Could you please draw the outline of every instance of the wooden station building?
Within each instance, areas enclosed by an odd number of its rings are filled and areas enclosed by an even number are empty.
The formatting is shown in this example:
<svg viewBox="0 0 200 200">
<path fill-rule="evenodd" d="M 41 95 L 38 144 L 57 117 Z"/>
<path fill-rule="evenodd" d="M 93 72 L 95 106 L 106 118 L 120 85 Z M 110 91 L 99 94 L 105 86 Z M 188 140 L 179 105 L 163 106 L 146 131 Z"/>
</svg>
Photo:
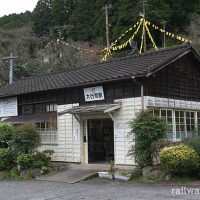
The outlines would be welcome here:
<svg viewBox="0 0 200 200">
<path fill-rule="evenodd" d="M 171 140 L 176 140 L 196 134 L 195 130 L 200 130 L 200 57 L 192 46 L 188 45 L 183 45 L 175 47 L 163 49 L 156 51 L 150 51 L 145 53 L 116 60 L 76 68 L 55 73 L 39 75 L 20 79 L 12 84 L 4 86 L 0 88 L 0 116 L 2 122 L 11 123 L 17 125 L 29 122 L 35 123 L 42 139 L 42 145 L 41 149 L 54 150 L 54 160 L 58 161 L 83 163 L 104 162 L 110 159 L 114 159 L 116 164 L 129 165 L 134 165 L 134 159 L 127 156 L 129 149 L 134 144 L 133 139 L 126 137 L 129 132 L 128 122 L 135 117 L 137 112 L 143 109 L 150 108 L 154 114 L 164 118 L 170 126 L 168 136 Z"/>
</svg>

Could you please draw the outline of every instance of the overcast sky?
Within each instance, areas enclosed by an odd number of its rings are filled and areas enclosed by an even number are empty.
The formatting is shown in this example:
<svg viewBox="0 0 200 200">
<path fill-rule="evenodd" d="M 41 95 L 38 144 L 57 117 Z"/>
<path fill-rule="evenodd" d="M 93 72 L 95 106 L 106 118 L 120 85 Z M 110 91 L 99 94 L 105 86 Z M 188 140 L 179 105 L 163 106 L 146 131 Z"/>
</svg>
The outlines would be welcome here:
<svg viewBox="0 0 200 200">
<path fill-rule="evenodd" d="M 0 0 L 0 17 L 6 15 L 8 15 L 14 13 L 19 13 L 27 11 L 25 10 L 32 11 L 36 5 L 38 0 Z"/>
</svg>

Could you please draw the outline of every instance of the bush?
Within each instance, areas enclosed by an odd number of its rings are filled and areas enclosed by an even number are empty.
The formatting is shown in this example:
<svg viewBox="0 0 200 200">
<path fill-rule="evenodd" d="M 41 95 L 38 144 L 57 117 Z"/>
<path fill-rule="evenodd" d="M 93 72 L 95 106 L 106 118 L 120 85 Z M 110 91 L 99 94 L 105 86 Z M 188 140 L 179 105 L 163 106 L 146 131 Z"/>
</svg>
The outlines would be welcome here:
<svg viewBox="0 0 200 200">
<path fill-rule="evenodd" d="M 190 147 L 189 147 L 185 145 L 181 144 L 175 146 L 166 148 L 161 151 L 160 153 L 160 157 L 161 165 L 168 171 L 178 173 L 176 172 L 183 173 L 189 173 L 194 170 L 198 168 L 199 164 L 199 157 L 196 151 Z"/>
<path fill-rule="evenodd" d="M 188 146 L 193 148 L 198 154 L 200 157 L 200 137 L 196 138 L 192 138 L 194 139 L 190 138 L 187 138 L 183 140 L 182 139 L 182 143 Z"/>
<path fill-rule="evenodd" d="M 5 148 L 0 148 L 0 171 L 3 170 L 10 168 L 11 168 L 11 165 L 13 164 L 11 164 L 13 160 L 12 154 L 10 150 L 11 149 Z"/>
<path fill-rule="evenodd" d="M 153 153 L 155 157 L 158 157 L 161 150 L 166 147 L 170 147 L 174 146 L 178 144 L 180 144 L 180 142 L 176 142 L 166 139 L 160 139 L 156 141 L 155 141 L 151 144 L 151 148 Z"/>
<path fill-rule="evenodd" d="M 34 161 L 32 165 L 32 168 L 42 168 L 43 166 L 47 166 L 49 164 L 48 161 L 46 154 L 41 152 L 38 152 L 38 153 L 34 155 Z"/>
<path fill-rule="evenodd" d="M 27 169 L 31 167 L 34 161 L 34 159 L 33 154 L 28 153 L 28 154 L 23 153 L 19 155 L 18 154 L 17 160 L 16 162 L 18 163 L 16 164 L 20 166 L 20 169 Z"/>
<path fill-rule="evenodd" d="M 0 147 L 4 148 L 9 146 L 9 143 L 12 137 L 14 130 L 13 126 L 12 126 L 8 124 L 0 124 Z"/>
<path fill-rule="evenodd" d="M 12 149 L 19 154 L 22 153 L 31 153 L 35 151 L 36 149 L 40 144 L 40 137 L 36 130 L 36 127 L 32 124 L 28 123 L 18 127 L 17 126 L 14 133 L 10 144 Z"/>
<path fill-rule="evenodd" d="M 132 120 L 129 125 L 131 129 L 129 136 L 135 137 L 135 144 L 129 152 L 129 156 L 130 155 L 135 157 L 135 161 L 138 165 L 139 169 L 149 165 L 152 165 L 153 156 L 153 152 L 151 148 L 151 145 L 153 142 L 166 137 L 167 130 L 167 126 L 165 122 L 160 118 L 156 116 L 154 116 L 150 113 L 147 111 L 143 111 L 135 118 L 137 119 Z"/>
</svg>

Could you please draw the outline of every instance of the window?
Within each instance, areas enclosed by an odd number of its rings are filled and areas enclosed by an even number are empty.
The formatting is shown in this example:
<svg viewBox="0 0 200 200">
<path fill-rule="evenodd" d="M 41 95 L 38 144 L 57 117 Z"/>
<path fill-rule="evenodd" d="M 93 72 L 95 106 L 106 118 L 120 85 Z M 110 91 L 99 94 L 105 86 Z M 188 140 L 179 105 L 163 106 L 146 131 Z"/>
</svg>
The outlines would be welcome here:
<svg viewBox="0 0 200 200">
<path fill-rule="evenodd" d="M 186 111 L 186 123 L 187 137 L 194 137 L 195 133 L 195 112 L 192 112 Z"/>
<path fill-rule="evenodd" d="M 57 104 L 47 104 L 46 107 L 46 111 L 48 112 L 52 112 L 57 111 Z"/>
<path fill-rule="evenodd" d="M 35 113 L 44 113 L 45 111 L 45 104 L 36 104 L 35 107 Z"/>
<path fill-rule="evenodd" d="M 154 114 L 155 115 L 162 117 L 166 122 L 168 125 L 168 138 L 171 139 L 181 139 L 187 137 L 195 137 L 196 135 L 196 131 L 197 129 L 199 134 L 200 132 L 200 112 L 190 111 L 179 110 L 161 109 L 150 109 L 150 112 Z M 174 119 L 173 117 L 174 114 Z"/>
<path fill-rule="evenodd" d="M 184 111 L 175 111 L 175 115 L 176 129 L 176 139 L 180 139 L 186 137 L 185 122 Z"/>
<path fill-rule="evenodd" d="M 172 114 L 172 110 L 162 110 L 164 109 L 160 110 L 160 114 L 161 118 L 165 120 L 168 125 L 168 136 L 166 136 L 170 139 L 173 139 L 173 125 Z"/>
<path fill-rule="evenodd" d="M 197 112 L 197 126 L 198 134 L 200 137 L 200 112 Z"/>
<path fill-rule="evenodd" d="M 32 114 L 33 112 L 33 106 L 31 105 L 23 105 L 22 108 L 22 114 Z"/>
<path fill-rule="evenodd" d="M 36 126 L 39 133 L 41 137 L 41 142 L 44 144 L 56 144 L 57 142 L 57 117 L 51 117 L 45 122 L 36 123 Z"/>
</svg>

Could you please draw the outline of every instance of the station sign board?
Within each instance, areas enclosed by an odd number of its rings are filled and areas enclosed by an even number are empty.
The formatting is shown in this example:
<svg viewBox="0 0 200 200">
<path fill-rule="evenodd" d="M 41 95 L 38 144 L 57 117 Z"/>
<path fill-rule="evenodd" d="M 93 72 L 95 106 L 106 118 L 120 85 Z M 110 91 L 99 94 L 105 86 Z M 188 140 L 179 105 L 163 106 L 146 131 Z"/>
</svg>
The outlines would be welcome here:
<svg viewBox="0 0 200 200">
<path fill-rule="evenodd" d="M 104 95 L 103 86 L 95 86 L 97 87 L 84 88 L 84 94 L 86 103 L 87 102 L 96 101 L 100 101 L 105 99 Z"/>
</svg>

